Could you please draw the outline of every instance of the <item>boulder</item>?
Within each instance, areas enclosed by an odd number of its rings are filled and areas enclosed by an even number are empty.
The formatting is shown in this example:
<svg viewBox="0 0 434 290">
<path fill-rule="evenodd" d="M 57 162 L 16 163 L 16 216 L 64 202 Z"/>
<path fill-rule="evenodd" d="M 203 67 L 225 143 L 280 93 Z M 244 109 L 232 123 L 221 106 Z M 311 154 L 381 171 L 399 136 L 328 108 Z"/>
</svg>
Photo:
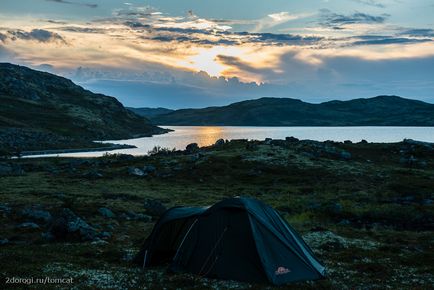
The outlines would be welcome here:
<svg viewBox="0 0 434 290">
<path fill-rule="evenodd" d="M 105 240 L 110 239 L 112 236 L 113 235 L 109 232 L 106 231 L 102 232 L 99 234 L 98 235 L 99 238 Z"/>
<path fill-rule="evenodd" d="M 156 167 L 152 165 L 145 165 L 143 168 L 144 173 L 149 174 L 155 173 L 156 171 Z"/>
<path fill-rule="evenodd" d="M 199 152 L 199 147 L 197 143 L 190 143 L 192 144 L 188 144 L 186 147 L 186 151 L 188 154 L 197 152 L 198 150 Z"/>
<path fill-rule="evenodd" d="M 295 143 L 299 141 L 299 139 L 292 136 L 288 137 L 286 137 L 285 140 L 286 141 L 290 143 Z"/>
<path fill-rule="evenodd" d="M 116 215 L 109 209 L 104 207 L 100 208 L 99 207 L 98 211 L 101 215 L 107 218 L 115 218 Z"/>
<path fill-rule="evenodd" d="M 82 175 L 83 178 L 90 179 L 98 179 L 103 177 L 103 174 L 96 170 L 90 170 L 90 171 L 85 173 L 85 174 Z"/>
<path fill-rule="evenodd" d="M 0 212 L 4 213 L 5 214 L 10 214 L 12 210 L 12 208 L 7 204 L 0 204 Z"/>
<path fill-rule="evenodd" d="M 146 211 L 146 213 L 150 215 L 151 216 L 160 216 L 166 212 L 167 208 L 158 200 L 151 199 L 147 199 L 144 204 L 144 207 Z"/>
<path fill-rule="evenodd" d="M 134 220 L 146 222 L 149 222 L 153 219 L 149 216 L 144 214 L 138 213 L 136 213 L 132 211 L 128 211 L 124 213 L 120 216 L 126 220 Z"/>
<path fill-rule="evenodd" d="M 215 142 L 214 146 L 218 147 L 224 145 L 225 144 L 225 140 L 223 139 L 219 139 Z"/>
<path fill-rule="evenodd" d="M 39 229 L 39 227 L 36 223 L 30 222 L 25 222 L 20 224 L 16 227 L 18 228 L 25 229 Z"/>
<path fill-rule="evenodd" d="M 33 207 L 29 207 L 22 210 L 20 213 L 23 217 L 34 220 L 40 222 L 46 223 L 50 223 L 52 219 L 50 212 Z"/>
<path fill-rule="evenodd" d="M 423 147 L 428 150 L 431 151 L 433 151 L 434 149 L 434 144 L 432 143 L 420 141 L 418 141 L 410 139 L 404 139 L 403 142 L 404 144 L 409 145 L 414 145 L 418 146 Z"/>
<path fill-rule="evenodd" d="M 350 153 L 346 151 L 341 151 L 340 154 L 340 158 L 344 160 L 350 160 L 352 157 L 351 153 Z"/>
<path fill-rule="evenodd" d="M 129 167 L 128 170 L 128 174 L 132 176 L 143 177 L 144 177 L 148 174 L 146 173 L 142 170 L 138 168 L 133 167 Z"/>
<path fill-rule="evenodd" d="M 419 160 L 412 155 L 408 156 L 405 156 L 401 157 L 399 161 L 402 165 L 410 167 L 417 166 L 419 165 Z"/>
<path fill-rule="evenodd" d="M 69 209 L 65 207 L 62 211 L 60 215 L 53 223 L 51 227 L 50 232 L 56 240 L 75 239 L 86 241 L 91 240 L 95 240 L 96 236 L 96 230 L 92 227 L 85 221 Z"/>
</svg>

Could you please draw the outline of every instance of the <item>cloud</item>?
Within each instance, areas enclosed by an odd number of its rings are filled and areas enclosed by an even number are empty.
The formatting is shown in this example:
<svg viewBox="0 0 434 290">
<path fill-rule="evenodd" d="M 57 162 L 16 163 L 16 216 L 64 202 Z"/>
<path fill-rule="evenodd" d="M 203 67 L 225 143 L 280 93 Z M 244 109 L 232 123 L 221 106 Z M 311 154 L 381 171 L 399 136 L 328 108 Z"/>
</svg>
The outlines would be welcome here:
<svg viewBox="0 0 434 290">
<path fill-rule="evenodd" d="M 385 8 L 386 6 L 379 1 L 373 0 L 350 0 L 357 3 L 362 4 L 379 8 Z"/>
<path fill-rule="evenodd" d="M 64 44 L 68 44 L 67 43 L 64 38 L 57 33 L 42 29 L 34 29 L 29 32 L 22 30 L 19 29 L 15 30 L 8 30 L 9 38 L 14 41 L 18 39 L 25 40 L 31 40 L 40 42 L 44 43 L 53 42 L 60 42 Z"/>
<path fill-rule="evenodd" d="M 6 42 L 7 38 L 8 38 L 6 34 L 0 33 L 0 41 L 4 43 Z"/>
<path fill-rule="evenodd" d="M 290 14 L 291 13 L 285 11 L 283 12 L 282 12 L 270 14 L 263 18 L 258 20 L 256 26 L 253 30 L 253 32 L 260 32 L 266 30 L 293 20 L 295 20 L 312 16 L 314 14 L 310 13 Z"/>
<path fill-rule="evenodd" d="M 250 42 L 265 43 L 272 43 L 278 45 L 308 45 L 312 44 L 317 43 L 325 38 L 318 36 L 305 36 L 290 34 L 284 34 L 262 33 L 249 33 L 245 35 L 250 38 Z"/>
<path fill-rule="evenodd" d="M 165 42 L 188 42 L 196 44 L 211 45 L 240 45 L 244 43 L 249 43 L 281 45 L 310 45 L 318 42 L 324 38 L 317 36 L 305 36 L 290 34 L 258 33 L 242 32 L 233 32 L 227 29 L 211 24 L 202 28 L 189 27 L 188 25 L 182 25 L 182 27 L 173 27 L 166 23 L 159 22 L 155 24 L 151 22 L 145 23 L 137 21 L 126 21 L 124 25 L 141 33 L 145 31 L 141 37 L 143 39 L 150 39 Z"/>
<path fill-rule="evenodd" d="M 406 38 L 402 37 L 384 36 L 359 36 L 356 38 L 361 38 L 364 40 L 358 40 L 352 43 L 352 45 L 379 45 L 400 44 L 419 43 L 426 42 L 430 42 L 434 40 L 427 38 L 422 39 L 416 38 Z"/>
<path fill-rule="evenodd" d="M 48 2 L 53 2 L 57 3 L 66 4 L 74 5 L 83 6 L 91 8 L 97 8 L 98 6 L 98 4 L 94 4 L 86 3 L 76 2 L 64 0 L 44 0 Z"/>
<path fill-rule="evenodd" d="M 388 15 L 374 15 L 358 12 L 346 14 L 339 14 L 323 9 L 319 15 L 325 26 L 309 27 L 303 20 L 303 27 L 293 27 L 289 30 L 282 30 L 278 27 L 272 31 L 290 31 L 285 33 L 252 32 L 251 28 L 255 27 L 257 20 L 217 20 L 201 18 L 195 14 L 180 16 L 172 16 L 149 7 L 134 7 L 114 12 L 112 17 L 88 22 L 74 20 L 50 22 L 43 20 L 27 22 L 26 26 L 8 23 L 12 28 L 0 28 L 0 46 L 6 40 L 5 46 L 15 53 L 20 62 L 34 65 L 49 64 L 57 71 L 74 69 L 80 65 L 93 68 L 141 73 L 135 80 L 140 81 L 144 70 L 149 71 L 153 65 L 171 71 L 180 70 L 187 72 L 207 71 L 208 76 L 202 85 L 185 78 L 175 77 L 178 84 L 192 83 L 192 87 L 207 88 L 218 83 L 222 91 L 233 77 L 237 77 L 239 83 L 264 82 L 272 86 L 289 84 L 295 88 L 294 92 L 309 94 L 311 83 L 316 85 L 316 95 L 329 89 L 337 92 L 332 85 L 353 87 L 359 78 L 346 78 L 341 64 L 352 66 L 365 63 L 390 62 L 404 58 L 412 60 L 434 54 L 433 30 L 392 26 L 383 24 L 387 19 Z M 275 13 L 267 16 L 274 25 L 289 18 L 288 13 Z M 348 57 L 349 61 L 330 62 L 330 59 Z M 66 43 L 65 39 L 74 44 L 60 48 L 58 42 Z M 108 78 L 98 72 L 93 78 L 100 79 Z M 14 29 L 13 27 L 33 27 L 38 29 Z M 115 73 L 109 79 L 118 79 L 121 74 Z M 331 83 L 328 87 L 322 86 L 320 82 Z M 208 75 L 221 77 L 218 81 Z M 237 23 L 244 27 L 232 28 Z M 334 31 L 335 27 L 346 31 Z M 33 40 L 27 42 L 13 39 Z M 240 95 L 241 89 L 233 95 Z M 265 94 L 272 91 L 260 91 Z M 142 92 L 138 88 L 137 95 Z"/>
<path fill-rule="evenodd" d="M 390 15 L 388 14 L 383 14 L 379 16 L 376 16 L 365 13 L 360 12 L 356 12 L 352 14 L 348 15 L 334 13 L 327 9 L 321 9 L 321 16 L 322 20 L 321 20 L 320 24 L 324 26 L 329 27 L 336 29 L 344 29 L 346 25 L 363 24 L 383 24 Z"/>
<path fill-rule="evenodd" d="M 71 32 L 80 33 L 94 33 L 98 34 L 100 33 L 102 34 L 106 32 L 106 29 L 100 28 L 87 27 L 71 26 L 67 26 L 63 27 L 57 27 L 56 29 L 60 30 L 61 31 Z"/>
<path fill-rule="evenodd" d="M 63 21 L 61 21 L 48 19 L 46 20 L 41 20 L 48 23 L 57 24 L 67 24 L 67 22 Z"/>
<path fill-rule="evenodd" d="M 434 37 L 434 29 L 408 29 L 401 32 L 400 31 L 400 35 L 406 35 L 416 37 Z"/>
</svg>

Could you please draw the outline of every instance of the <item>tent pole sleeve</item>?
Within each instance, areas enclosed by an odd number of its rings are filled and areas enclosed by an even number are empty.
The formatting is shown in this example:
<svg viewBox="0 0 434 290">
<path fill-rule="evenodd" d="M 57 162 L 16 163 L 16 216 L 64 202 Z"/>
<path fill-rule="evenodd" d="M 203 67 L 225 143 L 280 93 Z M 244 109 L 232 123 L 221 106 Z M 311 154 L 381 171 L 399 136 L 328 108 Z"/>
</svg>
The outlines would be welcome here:
<svg viewBox="0 0 434 290">
<path fill-rule="evenodd" d="M 146 265 L 147 255 L 148 250 L 146 250 L 144 255 L 143 268 L 144 269 Z"/>
<path fill-rule="evenodd" d="M 195 220 L 190 227 L 184 236 L 179 246 L 173 259 L 173 261 L 175 261 L 185 240 L 189 234 L 193 227 L 196 223 L 198 220 L 199 219 L 195 219 Z"/>
</svg>

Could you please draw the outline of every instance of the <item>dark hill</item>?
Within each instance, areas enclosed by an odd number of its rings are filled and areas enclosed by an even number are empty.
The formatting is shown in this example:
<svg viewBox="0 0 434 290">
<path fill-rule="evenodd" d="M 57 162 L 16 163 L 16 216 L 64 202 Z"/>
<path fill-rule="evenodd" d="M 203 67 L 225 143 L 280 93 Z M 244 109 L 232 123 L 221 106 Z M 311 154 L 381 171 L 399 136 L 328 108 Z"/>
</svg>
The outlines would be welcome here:
<svg viewBox="0 0 434 290">
<path fill-rule="evenodd" d="M 127 107 L 127 109 L 141 116 L 151 118 L 149 117 L 154 117 L 160 115 L 169 113 L 175 111 L 170 109 L 164 108 L 133 108 Z"/>
<path fill-rule="evenodd" d="M 151 117 L 151 121 L 155 124 L 174 125 L 207 125 L 250 126 L 434 126 L 434 105 L 414 100 L 407 99 L 395 96 L 379 96 L 374 98 L 356 99 L 348 101 L 332 101 L 319 104 L 306 103 L 300 100 L 287 98 L 266 98 L 244 101 L 221 107 L 210 107 L 202 109 L 184 109 L 161 115 Z"/>
<path fill-rule="evenodd" d="M 52 138 L 54 144 L 59 140 L 99 140 L 132 138 L 138 136 L 147 136 L 164 132 L 166 131 L 153 125 L 146 119 L 124 108 L 122 104 L 114 98 L 100 94 L 96 94 L 84 89 L 65 78 L 51 74 L 34 70 L 21 66 L 5 63 L 0 63 L 0 143 L 1 147 L 19 147 L 19 150 L 50 147 L 46 138 Z M 33 143 L 43 141 L 49 146 L 38 146 L 38 144 L 26 144 L 32 138 Z M 16 141 L 22 139 L 22 144 Z"/>
</svg>

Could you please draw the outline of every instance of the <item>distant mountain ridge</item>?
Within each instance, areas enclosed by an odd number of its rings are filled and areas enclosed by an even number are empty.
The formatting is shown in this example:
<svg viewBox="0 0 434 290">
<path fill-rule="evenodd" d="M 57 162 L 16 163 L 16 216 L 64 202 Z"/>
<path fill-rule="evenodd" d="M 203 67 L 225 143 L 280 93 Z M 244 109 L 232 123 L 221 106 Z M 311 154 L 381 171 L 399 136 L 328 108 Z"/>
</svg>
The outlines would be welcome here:
<svg viewBox="0 0 434 290">
<path fill-rule="evenodd" d="M 20 149 L 37 148 L 47 146 L 38 146 L 37 142 L 45 142 L 47 138 L 52 138 L 54 142 L 61 139 L 64 144 L 72 140 L 103 140 L 124 139 L 163 133 L 167 131 L 151 124 L 149 120 L 128 110 L 118 101 L 114 98 L 100 94 L 96 94 L 84 89 L 65 78 L 44 72 L 36 71 L 26 67 L 5 63 L 0 63 L 0 134 L 0 147 L 23 147 Z M 26 144 L 31 139 L 35 139 L 34 144 Z M 22 139 L 21 143 L 16 142 Z M 47 140 L 46 145 L 50 144 Z"/>
<path fill-rule="evenodd" d="M 126 108 L 138 115 L 145 117 L 154 117 L 159 115 L 166 114 L 173 112 L 175 110 L 164 108 L 140 108 L 134 108 L 128 107 Z"/>
<path fill-rule="evenodd" d="M 148 116 L 154 124 L 163 125 L 181 125 L 190 126 L 194 125 L 213 126 L 434 126 L 434 105 L 420 101 L 408 99 L 396 96 L 377 96 L 377 97 L 344 101 L 331 101 L 318 104 L 307 103 L 297 99 L 285 98 L 262 98 L 234 103 L 227 106 L 198 109 L 183 109 L 160 115 Z"/>
</svg>

